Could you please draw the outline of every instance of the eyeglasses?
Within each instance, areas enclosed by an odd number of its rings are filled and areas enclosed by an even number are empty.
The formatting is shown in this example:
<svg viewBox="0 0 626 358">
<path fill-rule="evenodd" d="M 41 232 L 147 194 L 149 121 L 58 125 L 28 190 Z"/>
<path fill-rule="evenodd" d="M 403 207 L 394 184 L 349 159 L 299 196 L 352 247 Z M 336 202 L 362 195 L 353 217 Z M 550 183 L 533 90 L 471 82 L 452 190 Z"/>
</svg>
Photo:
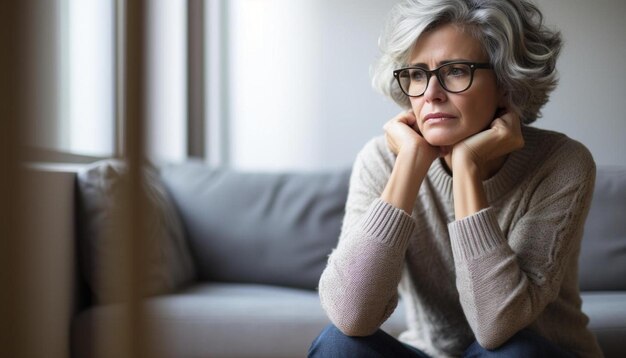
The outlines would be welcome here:
<svg viewBox="0 0 626 358">
<path fill-rule="evenodd" d="M 447 63 L 433 70 L 429 70 L 417 67 L 409 67 L 396 70 L 392 72 L 401 89 L 407 96 L 414 97 L 422 96 L 426 91 L 430 79 L 433 74 L 437 77 L 438 81 L 445 90 L 451 93 L 459 93 L 468 90 L 473 82 L 474 72 L 477 69 L 493 69 L 489 63 L 475 63 L 458 61 Z"/>
</svg>

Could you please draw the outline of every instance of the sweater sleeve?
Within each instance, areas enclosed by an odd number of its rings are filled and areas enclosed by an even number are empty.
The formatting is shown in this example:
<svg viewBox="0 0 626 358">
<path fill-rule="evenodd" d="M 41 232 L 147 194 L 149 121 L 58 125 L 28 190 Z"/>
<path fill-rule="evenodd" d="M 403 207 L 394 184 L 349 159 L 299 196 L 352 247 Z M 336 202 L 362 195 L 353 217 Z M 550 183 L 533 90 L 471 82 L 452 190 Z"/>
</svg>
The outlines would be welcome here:
<svg viewBox="0 0 626 358">
<path fill-rule="evenodd" d="M 322 306 L 333 324 L 345 334 L 351 336 L 364 336 L 373 334 L 395 309 L 398 301 L 397 289 L 400 279 L 409 238 L 414 226 L 412 218 L 403 211 L 379 199 L 391 169 L 380 145 L 370 142 L 358 156 L 353 168 L 343 225 L 338 245 L 331 254 L 319 283 L 319 292 Z"/>
<path fill-rule="evenodd" d="M 580 145 L 555 161 L 557 165 L 538 173 L 542 177 L 533 191 L 531 199 L 526 210 L 513 226 L 506 237 L 498 224 L 494 210 L 490 207 L 473 215 L 449 224 L 449 229 L 457 277 L 457 287 L 464 312 L 479 344 L 488 349 L 499 347 L 517 332 L 534 322 L 548 304 L 556 300 L 564 277 L 568 269 L 575 267 L 585 220 L 590 205 L 595 178 L 595 164 L 585 148 Z"/>
</svg>

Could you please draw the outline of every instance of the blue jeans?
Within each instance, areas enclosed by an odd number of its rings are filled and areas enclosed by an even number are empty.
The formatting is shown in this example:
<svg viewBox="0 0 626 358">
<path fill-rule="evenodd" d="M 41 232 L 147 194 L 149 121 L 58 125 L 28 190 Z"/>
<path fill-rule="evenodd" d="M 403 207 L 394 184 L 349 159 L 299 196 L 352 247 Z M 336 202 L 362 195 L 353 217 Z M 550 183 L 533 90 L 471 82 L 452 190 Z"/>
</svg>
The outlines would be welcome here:
<svg viewBox="0 0 626 358">
<path fill-rule="evenodd" d="M 403 343 L 379 329 L 373 335 L 364 337 L 351 337 L 345 335 L 337 328 L 330 323 L 313 342 L 308 353 L 308 357 L 339 358 L 337 357 L 382 358 L 386 357 L 395 358 L 430 358 L 427 354 L 418 349 Z M 571 358 L 576 357 L 531 330 L 524 329 L 512 337 L 505 344 L 494 350 L 487 350 L 483 348 L 475 340 L 466 350 L 462 357 L 528 357 Z"/>
</svg>

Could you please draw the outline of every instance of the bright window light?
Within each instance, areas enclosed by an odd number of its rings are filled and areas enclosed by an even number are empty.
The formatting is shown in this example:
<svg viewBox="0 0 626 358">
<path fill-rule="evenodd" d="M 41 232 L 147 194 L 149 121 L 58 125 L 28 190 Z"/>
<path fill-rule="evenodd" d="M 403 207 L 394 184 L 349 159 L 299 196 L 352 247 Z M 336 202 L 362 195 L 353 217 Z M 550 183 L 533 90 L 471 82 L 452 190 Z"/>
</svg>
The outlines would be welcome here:
<svg viewBox="0 0 626 358">
<path fill-rule="evenodd" d="M 61 110 L 59 150 L 80 154 L 98 156 L 110 156 L 114 153 L 115 129 L 115 2 L 108 0 L 64 0 L 61 17 L 61 80 L 64 99 Z"/>
</svg>

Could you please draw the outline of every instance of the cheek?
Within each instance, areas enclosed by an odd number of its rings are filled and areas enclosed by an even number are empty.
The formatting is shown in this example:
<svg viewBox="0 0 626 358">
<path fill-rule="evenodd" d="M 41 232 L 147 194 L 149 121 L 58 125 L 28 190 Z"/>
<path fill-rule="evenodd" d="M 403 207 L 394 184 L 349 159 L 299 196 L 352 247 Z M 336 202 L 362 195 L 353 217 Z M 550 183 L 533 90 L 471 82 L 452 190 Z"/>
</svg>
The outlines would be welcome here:
<svg viewBox="0 0 626 358">
<path fill-rule="evenodd" d="M 484 129 L 488 127 L 493 120 L 497 108 L 497 104 L 491 101 L 487 102 L 482 101 L 474 101 L 467 104 L 466 109 L 464 115 L 467 120 L 465 125 L 469 125 L 473 130 L 479 131 Z"/>
<path fill-rule="evenodd" d="M 413 111 L 417 119 L 417 124 L 420 131 L 420 132 L 423 130 L 421 121 L 419 120 L 419 116 L 421 112 L 421 108 L 423 104 L 420 102 L 418 98 L 411 98 L 411 108 Z"/>
</svg>

